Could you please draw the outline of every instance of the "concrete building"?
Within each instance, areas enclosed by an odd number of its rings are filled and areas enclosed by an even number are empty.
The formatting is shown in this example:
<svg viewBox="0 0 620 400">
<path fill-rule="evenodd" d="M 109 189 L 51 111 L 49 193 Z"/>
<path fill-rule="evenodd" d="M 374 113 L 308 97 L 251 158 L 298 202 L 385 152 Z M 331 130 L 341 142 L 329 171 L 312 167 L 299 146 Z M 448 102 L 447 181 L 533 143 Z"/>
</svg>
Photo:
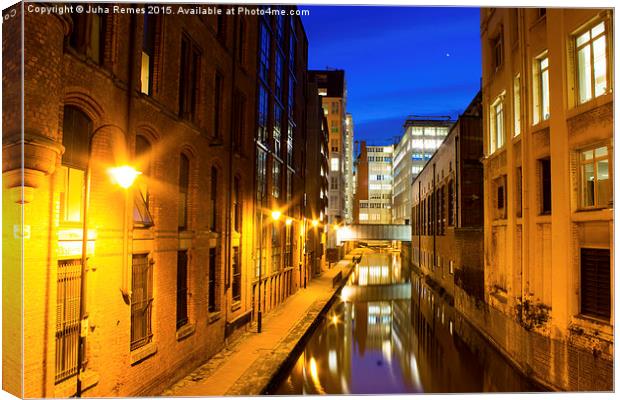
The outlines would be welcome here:
<svg viewBox="0 0 620 400">
<path fill-rule="evenodd" d="M 394 224 L 409 224 L 411 220 L 411 184 L 423 168 L 447 135 L 450 128 L 454 122 L 448 117 L 409 116 L 403 125 L 404 133 L 400 140 L 396 145 L 394 151 L 393 170 L 394 186 L 392 204 L 392 218 Z"/>
<path fill-rule="evenodd" d="M 307 62 L 307 40 L 299 18 L 103 14 L 40 14 L 24 11 L 24 2 L 13 6 L 16 16 L 3 23 L 3 84 L 4 92 L 3 141 L 3 389 L 21 397 L 126 396 L 154 394 L 222 349 L 226 338 L 256 318 L 258 278 L 261 274 L 263 313 L 300 287 L 302 206 L 306 177 L 320 174 L 305 169 L 306 138 L 304 86 Z M 257 263 L 255 228 L 261 219 L 256 210 L 265 210 L 263 265 Z M 129 164 L 141 172 L 133 185 L 123 190 L 127 176 L 112 168 Z M 293 223 L 271 221 L 269 210 L 277 209 Z"/>
<path fill-rule="evenodd" d="M 344 152 L 345 172 L 345 222 L 348 224 L 352 223 L 353 219 L 353 204 L 355 188 L 354 175 L 354 156 L 353 152 L 354 138 L 354 127 L 353 118 L 351 114 L 347 112 L 345 122 Z"/>
<path fill-rule="evenodd" d="M 357 184 L 354 207 L 354 222 L 362 224 L 390 224 L 392 219 L 391 213 L 392 193 L 392 164 L 393 146 L 367 146 L 365 141 L 361 141 L 360 148 L 360 154 L 356 162 L 357 178 Z"/>
<path fill-rule="evenodd" d="M 483 154 L 482 143 L 482 113 L 481 96 L 479 92 L 450 130 L 449 134 L 414 180 L 412 186 L 412 220 L 411 263 L 423 276 L 428 276 L 435 286 L 440 285 L 450 296 L 454 296 L 455 284 L 463 286 L 473 297 L 477 288 L 478 298 L 483 299 L 483 262 L 482 257 L 483 231 L 483 202 L 482 167 L 480 160 Z"/>
<path fill-rule="evenodd" d="M 476 320 L 518 364 L 552 387 L 564 390 L 613 390 L 614 275 L 612 162 L 613 158 L 613 11 L 598 9 L 531 8 L 527 9 L 485 8 L 481 10 L 481 34 L 483 59 L 484 155 L 484 244 L 485 300 L 489 308 L 487 315 L 480 315 L 472 306 L 471 313 L 480 317 Z"/>
<path fill-rule="evenodd" d="M 329 158 L 330 166 L 328 175 L 329 185 L 327 219 L 327 224 L 339 224 L 345 221 L 346 217 L 345 209 L 347 190 L 348 165 L 346 159 L 350 146 L 352 149 L 352 142 L 348 142 L 346 119 L 346 108 L 347 94 L 344 70 L 312 70 L 308 72 L 309 78 L 317 83 L 319 94 L 322 98 L 323 109 L 328 122 L 329 132 Z M 336 236 L 328 233 L 328 248 L 336 248 Z"/>
</svg>

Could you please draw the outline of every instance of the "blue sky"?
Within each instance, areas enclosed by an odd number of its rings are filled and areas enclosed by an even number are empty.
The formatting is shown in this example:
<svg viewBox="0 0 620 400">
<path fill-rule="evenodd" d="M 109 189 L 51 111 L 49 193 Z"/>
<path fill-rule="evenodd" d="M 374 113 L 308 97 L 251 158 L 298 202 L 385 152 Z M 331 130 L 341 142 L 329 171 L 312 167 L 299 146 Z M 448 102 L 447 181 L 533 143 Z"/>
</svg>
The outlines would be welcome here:
<svg viewBox="0 0 620 400">
<path fill-rule="evenodd" d="M 479 17 L 479 8 L 432 7 L 333 6 L 300 6 L 310 10 L 310 16 L 302 16 L 309 43 L 309 69 L 322 69 L 328 66 L 345 70 L 348 92 L 347 111 L 353 115 L 355 131 L 355 140 L 366 140 L 370 143 L 382 144 L 393 142 L 393 137 L 402 135 L 402 125 L 407 115 L 449 115 L 455 118 L 464 110 L 480 88 L 481 68 Z"/>
</svg>

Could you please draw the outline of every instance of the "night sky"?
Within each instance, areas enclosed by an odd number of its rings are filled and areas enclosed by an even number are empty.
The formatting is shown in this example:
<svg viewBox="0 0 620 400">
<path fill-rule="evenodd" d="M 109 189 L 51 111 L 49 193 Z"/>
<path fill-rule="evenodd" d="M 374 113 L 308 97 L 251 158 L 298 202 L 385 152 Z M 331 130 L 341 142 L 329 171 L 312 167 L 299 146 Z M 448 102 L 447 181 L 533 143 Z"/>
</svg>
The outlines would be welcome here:
<svg viewBox="0 0 620 400">
<path fill-rule="evenodd" d="M 309 69 L 322 69 L 328 67 L 344 69 L 348 92 L 347 111 L 353 115 L 355 140 L 366 140 L 371 144 L 386 144 L 394 142 L 394 137 L 403 135 L 402 125 L 407 115 L 450 115 L 455 119 L 467 106 L 480 88 L 481 70 L 479 8 L 425 7 L 339 6 L 299 6 L 310 11 L 311 15 L 302 17 L 309 42 Z"/>
</svg>

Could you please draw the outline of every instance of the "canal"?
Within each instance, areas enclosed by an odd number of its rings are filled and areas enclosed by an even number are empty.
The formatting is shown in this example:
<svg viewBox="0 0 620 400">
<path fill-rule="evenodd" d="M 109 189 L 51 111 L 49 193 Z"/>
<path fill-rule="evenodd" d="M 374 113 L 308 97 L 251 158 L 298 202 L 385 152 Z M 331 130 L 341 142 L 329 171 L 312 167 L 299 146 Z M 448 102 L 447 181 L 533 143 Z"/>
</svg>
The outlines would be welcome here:
<svg viewBox="0 0 620 400">
<path fill-rule="evenodd" d="M 309 394 L 451 393 L 480 392 L 528 392 L 541 390 L 516 370 L 457 312 L 442 298 L 401 264 L 400 253 L 386 250 L 365 254 L 352 273 L 339 298 L 328 312 L 313 334 L 288 375 L 284 377 L 273 394 L 284 395 Z"/>
</svg>

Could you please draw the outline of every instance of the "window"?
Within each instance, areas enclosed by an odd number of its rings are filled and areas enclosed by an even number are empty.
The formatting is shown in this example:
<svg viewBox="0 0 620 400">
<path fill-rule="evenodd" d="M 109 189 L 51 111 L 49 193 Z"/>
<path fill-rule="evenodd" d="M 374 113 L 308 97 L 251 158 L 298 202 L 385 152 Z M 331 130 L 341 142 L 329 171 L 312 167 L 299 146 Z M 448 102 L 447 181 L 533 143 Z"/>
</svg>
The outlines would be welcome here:
<svg viewBox="0 0 620 400">
<path fill-rule="evenodd" d="M 137 190 L 134 190 L 134 208 L 133 215 L 134 227 L 148 227 L 153 226 L 153 221 L 149 209 L 150 194 L 148 188 L 148 183 L 150 175 L 150 165 L 151 145 L 143 136 L 139 135 L 136 138 L 135 156 L 137 160 L 140 164 L 142 173 L 139 180 L 136 182 Z"/>
<path fill-rule="evenodd" d="M 144 15 L 143 37 L 142 46 L 141 69 L 141 92 L 147 95 L 151 95 L 153 90 L 154 70 L 155 60 L 156 38 L 159 20 L 158 15 L 148 14 Z"/>
<path fill-rule="evenodd" d="M 278 100 L 283 101 L 284 99 L 283 81 L 284 71 L 284 57 L 278 48 L 277 50 L 276 48 L 274 60 L 275 65 L 274 66 L 275 70 L 274 93 Z"/>
<path fill-rule="evenodd" d="M 214 95 L 213 113 L 214 117 L 214 131 L 213 133 L 215 137 L 221 137 L 221 113 L 223 98 L 223 79 L 222 75 L 218 72 L 215 73 L 214 88 L 215 86 Z"/>
<path fill-rule="evenodd" d="M 266 166 L 267 162 L 266 157 L 266 152 L 260 149 L 257 149 L 257 164 L 256 171 L 257 193 L 256 191 L 257 200 L 261 203 L 265 200 L 267 187 L 266 178 L 267 167 Z"/>
<path fill-rule="evenodd" d="M 80 330 L 80 319 L 81 277 L 81 259 L 74 259 L 72 260 L 59 260 L 57 274 L 57 293 L 55 351 L 55 382 L 58 383 L 78 374 L 78 359 L 77 355 L 78 351 Z"/>
<path fill-rule="evenodd" d="M 514 78 L 513 87 L 513 101 L 514 123 L 514 137 L 520 135 L 521 131 L 521 112 L 520 108 L 521 104 L 520 93 L 520 75 L 518 75 Z"/>
<path fill-rule="evenodd" d="M 176 317 L 176 329 L 180 328 L 188 323 L 188 305 L 187 301 L 188 293 L 188 257 L 187 250 L 177 251 L 177 276 Z"/>
<path fill-rule="evenodd" d="M 272 196 L 279 199 L 281 192 L 281 185 L 282 177 L 281 179 L 282 166 L 280 162 L 274 159 L 273 158 L 272 177 Z"/>
<path fill-rule="evenodd" d="M 184 230 L 187 228 L 188 220 L 188 208 L 189 186 L 189 160 L 187 156 L 182 153 L 180 157 L 179 178 L 179 197 L 178 230 Z"/>
<path fill-rule="evenodd" d="M 581 248 L 581 314 L 609 320 L 610 316 L 611 302 L 611 279 L 610 249 Z"/>
<path fill-rule="evenodd" d="M 593 208 L 608 207 L 612 204 L 613 196 L 610 175 L 611 170 L 609 163 L 610 157 L 607 145 L 596 148 L 587 150 L 580 152 L 580 195 L 581 199 L 580 204 L 580 208 Z"/>
<path fill-rule="evenodd" d="M 240 261 L 239 246 L 233 247 L 232 260 L 232 301 L 236 302 L 241 300 L 241 268 Z"/>
<path fill-rule="evenodd" d="M 451 180 L 448 185 L 448 225 L 450 226 L 454 226 L 454 208 L 455 210 L 454 203 L 455 199 L 454 192 L 454 181 Z"/>
<path fill-rule="evenodd" d="M 272 225 L 272 249 L 271 247 L 272 255 L 272 268 L 271 272 L 278 272 L 281 268 L 281 256 L 280 233 L 280 225 L 275 221 Z"/>
<path fill-rule="evenodd" d="M 274 104 L 273 127 L 273 146 L 274 152 L 276 156 L 281 157 L 282 149 L 281 143 L 282 139 L 282 108 L 278 104 Z"/>
<path fill-rule="evenodd" d="M 211 174 L 210 207 L 211 205 L 210 230 L 216 233 L 219 229 L 218 216 L 217 210 L 218 184 L 218 170 L 215 166 L 211 168 Z"/>
<path fill-rule="evenodd" d="M 258 113 L 258 128 L 257 137 L 259 141 L 265 144 L 267 141 L 267 128 L 268 104 L 268 95 L 267 90 L 261 83 L 259 86 Z"/>
<path fill-rule="evenodd" d="M 294 149 L 293 145 L 294 139 L 294 132 L 295 126 L 293 121 L 289 119 L 287 130 L 287 162 L 288 166 L 293 167 L 294 165 Z"/>
<path fill-rule="evenodd" d="M 153 272 L 152 263 L 147 254 L 134 254 L 132 258 L 132 284 L 131 307 L 131 329 L 130 350 L 134 350 L 143 346 L 151 342 L 152 338 L 152 326 L 151 321 L 153 297 Z"/>
<path fill-rule="evenodd" d="M 495 208 L 494 219 L 506 219 L 507 215 L 506 192 L 507 194 L 507 182 L 506 175 L 503 175 L 493 180 L 494 193 L 495 197 L 494 199 L 496 207 Z"/>
<path fill-rule="evenodd" d="M 69 40 L 69 45 L 79 53 L 85 55 L 99 65 L 103 64 L 105 44 L 105 38 L 107 27 L 107 17 L 96 13 L 82 14 L 72 13 L 70 16 L 73 22 L 73 28 Z"/>
<path fill-rule="evenodd" d="M 331 177 L 330 178 L 330 190 L 337 190 L 338 188 L 338 178 L 334 176 L 333 176 Z"/>
<path fill-rule="evenodd" d="M 518 217 L 522 217 L 522 167 L 518 167 L 516 170 L 516 192 L 515 194 L 516 198 L 516 202 L 515 209 L 517 218 Z"/>
<path fill-rule="evenodd" d="M 541 205 L 540 214 L 551 214 L 551 168 L 550 159 L 542 159 L 539 160 L 541 183 Z"/>
<path fill-rule="evenodd" d="M 269 62 L 270 54 L 271 36 L 270 32 L 265 24 L 261 22 L 260 27 L 260 53 L 259 76 L 266 84 L 269 80 Z"/>
<path fill-rule="evenodd" d="M 339 150 L 339 141 L 336 139 L 332 139 L 331 142 L 331 151 L 334 152 L 338 152 Z"/>
<path fill-rule="evenodd" d="M 339 112 L 339 105 L 338 101 L 335 101 L 331 103 L 331 113 L 334 114 L 335 114 Z"/>
<path fill-rule="evenodd" d="M 217 311 L 216 298 L 216 293 L 217 287 L 216 283 L 217 267 L 217 250 L 214 246 L 209 249 L 209 265 L 208 288 L 208 311 L 213 312 Z"/>
<path fill-rule="evenodd" d="M 534 114 L 534 122 L 535 124 L 548 119 L 550 111 L 549 106 L 550 101 L 549 96 L 549 61 L 547 56 L 545 54 L 536 60 L 536 74 L 535 72 L 536 79 L 534 91 L 535 95 Z"/>
<path fill-rule="evenodd" d="M 501 29 L 495 38 L 491 39 L 491 47 L 493 60 L 493 68 L 496 72 L 502 65 L 503 61 L 503 35 Z"/>
<path fill-rule="evenodd" d="M 504 121 L 503 100 L 503 96 L 501 96 L 491 105 L 490 120 L 490 154 L 494 153 L 498 149 L 502 148 L 504 144 Z"/>
<path fill-rule="evenodd" d="M 339 172 L 339 159 L 338 157 L 335 157 L 331 158 L 331 171 L 337 172 L 338 170 Z"/>
<path fill-rule="evenodd" d="M 180 77 L 179 82 L 179 113 L 180 117 L 191 121 L 195 121 L 198 96 L 200 66 L 201 52 L 191 40 L 188 36 L 183 35 L 181 43 Z"/>
<path fill-rule="evenodd" d="M 60 184 L 60 218 L 61 222 L 82 222 L 85 171 L 88 165 L 89 149 L 89 140 L 92 133 L 92 122 L 87 115 L 82 112 L 78 109 L 67 105 L 64 109 L 63 122 L 63 134 L 62 143 L 65 149 L 62 159 L 62 165 L 59 172 Z"/>
<path fill-rule="evenodd" d="M 583 103 L 608 92 L 607 71 L 607 55 L 606 32 L 605 22 L 599 22 L 593 27 L 582 33 L 575 38 L 575 42 L 577 57 L 577 75 L 578 97 L 579 103 Z"/>
<path fill-rule="evenodd" d="M 240 178 L 235 177 L 233 183 L 233 227 L 236 232 L 241 232 L 241 218 L 242 208 L 240 188 Z"/>
</svg>

